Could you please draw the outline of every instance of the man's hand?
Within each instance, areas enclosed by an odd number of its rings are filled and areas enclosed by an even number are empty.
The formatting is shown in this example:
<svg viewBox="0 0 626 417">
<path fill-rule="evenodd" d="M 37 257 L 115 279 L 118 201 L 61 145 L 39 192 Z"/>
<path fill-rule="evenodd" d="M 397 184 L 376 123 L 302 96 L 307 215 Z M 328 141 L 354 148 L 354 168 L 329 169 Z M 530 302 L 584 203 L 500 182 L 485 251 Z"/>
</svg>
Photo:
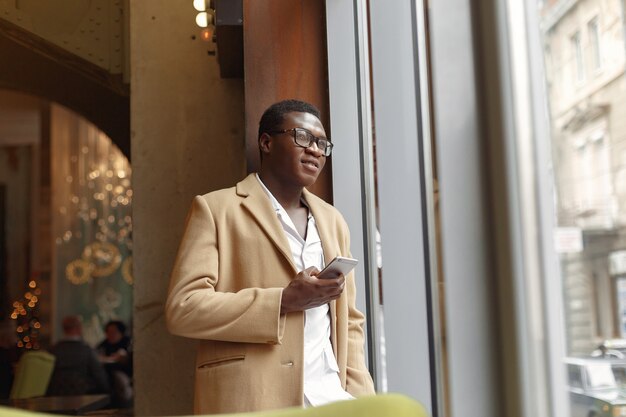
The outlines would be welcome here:
<svg viewBox="0 0 626 417">
<path fill-rule="evenodd" d="M 318 279 L 319 270 L 314 267 L 310 267 L 298 273 L 288 286 L 284 288 L 281 301 L 281 314 L 297 311 L 301 311 L 323 305 L 340 296 L 343 290 L 345 281 L 345 277 L 341 274 L 338 278 L 330 279 Z"/>
</svg>

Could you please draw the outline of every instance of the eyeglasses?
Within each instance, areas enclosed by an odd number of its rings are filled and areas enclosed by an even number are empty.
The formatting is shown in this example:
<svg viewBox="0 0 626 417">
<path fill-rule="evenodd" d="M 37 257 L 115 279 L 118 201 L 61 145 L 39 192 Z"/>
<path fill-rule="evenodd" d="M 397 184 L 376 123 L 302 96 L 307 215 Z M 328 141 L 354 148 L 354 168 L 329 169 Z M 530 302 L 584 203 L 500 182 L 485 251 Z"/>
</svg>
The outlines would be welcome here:
<svg viewBox="0 0 626 417">
<path fill-rule="evenodd" d="M 314 142 L 316 144 L 319 150 L 323 152 L 324 156 L 330 156 L 332 152 L 333 144 L 326 138 L 320 138 L 315 136 L 310 132 L 303 128 L 294 128 L 288 129 L 268 132 L 270 135 L 275 134 L 292 132 L 293 139 L 298 146 L 306 148 L 310 147 Z"/>
</svg>

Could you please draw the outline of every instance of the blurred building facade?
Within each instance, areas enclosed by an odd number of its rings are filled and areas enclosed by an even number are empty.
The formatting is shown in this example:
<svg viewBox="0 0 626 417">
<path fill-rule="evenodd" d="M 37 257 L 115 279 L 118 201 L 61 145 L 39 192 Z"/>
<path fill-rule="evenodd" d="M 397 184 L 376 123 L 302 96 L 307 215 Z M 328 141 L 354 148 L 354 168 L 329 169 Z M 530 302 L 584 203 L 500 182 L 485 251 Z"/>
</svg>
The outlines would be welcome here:
<svg viewBox="0 0 626 417">
<path fill-rule="evenodd" d="M 555 183 L 556 223 L 558 227 L 555 238 L 560 255 L 564 289 L 567 353 L 571 355 L 588 355 L 604 339 L 626 337 L 626 295 L 626 120 L 622 116 L 626 110 L 626 97 L 624 23 L 624 6 L 621 0 L 554 0 L 539 3 L 552 134 L 552 152 Z"/>
</svg>

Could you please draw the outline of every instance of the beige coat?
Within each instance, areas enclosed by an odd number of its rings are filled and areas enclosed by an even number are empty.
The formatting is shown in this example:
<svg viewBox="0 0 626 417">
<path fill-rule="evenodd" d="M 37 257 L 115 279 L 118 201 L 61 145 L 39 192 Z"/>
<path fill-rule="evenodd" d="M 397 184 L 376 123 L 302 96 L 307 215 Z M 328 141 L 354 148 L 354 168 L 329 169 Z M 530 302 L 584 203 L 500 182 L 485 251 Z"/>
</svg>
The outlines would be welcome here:
<svg viewBox="0 0 626 417">
<path fill-rule="evenodd" d="M 280 316 L 281 291 L 298 272 L 292 260 L 289 244 L 271 202 L 252 173 L 234 187 L 195 197 L 172 274 L 166 306 L 166 323 L 171 333 L 201 340 L 197 351 L 195 379 L 195 412 L 203 414 L 262 410 L 301 405 L 303 400 L 303 348 L 304 316 L 303 311 Z M 331 303 L 331 340 L 340 370 L 340 379 L 345 389 L 354 396 L 374 393 L 373 384 L 364 362 L 363 316 L 355 307 L 355 277 L 350 273 L 346 278 L 345 290 L 341 297 Z M 322 242 L 326 264 L 336 256 L 350 256 L 349 232 L 345 221 L 335 208 L 305 190 L 304 197 L 314 216 Z"/>
</svg>

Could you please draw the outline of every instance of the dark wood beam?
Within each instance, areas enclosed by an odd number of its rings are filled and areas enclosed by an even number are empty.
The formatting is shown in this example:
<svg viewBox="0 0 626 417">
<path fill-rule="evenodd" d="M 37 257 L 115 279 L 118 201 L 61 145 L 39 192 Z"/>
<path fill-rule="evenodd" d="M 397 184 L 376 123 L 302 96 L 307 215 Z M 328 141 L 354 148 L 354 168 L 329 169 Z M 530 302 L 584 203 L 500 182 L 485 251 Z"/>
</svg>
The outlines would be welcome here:
<svg viewBox="0 0 626 417">
<path fill-rule="evenodd" d="M 270 105 L 280 100 L 294 98 L 313 103 L 321 112 L 323 125 L 330 132 L 329 116 L 325 7 L 324 2 L 317 0 L 244 0 L 244 69 L 245 91 L 246 133 L 246 152 L 249 172 L 258 170 L 259 164 L 259 154 L 257 140 L 258 122 L 264 110 Z M 328 202 L 332 202 L 332 159 L 328 159 L 325 167 L 316 183 L 310 190 Z"/>
<path fill-rule="evenodd" d="M 0 88 L 25 92 L 66 106 L 89 120 L 105 132 L 126 156 L 130 159 L 130 90 L 128 85 L 123 83 L 121 75 L 114 75 L 92 63 L 69 52 L 36 35 L 0 18 Z"/>
</svg>

